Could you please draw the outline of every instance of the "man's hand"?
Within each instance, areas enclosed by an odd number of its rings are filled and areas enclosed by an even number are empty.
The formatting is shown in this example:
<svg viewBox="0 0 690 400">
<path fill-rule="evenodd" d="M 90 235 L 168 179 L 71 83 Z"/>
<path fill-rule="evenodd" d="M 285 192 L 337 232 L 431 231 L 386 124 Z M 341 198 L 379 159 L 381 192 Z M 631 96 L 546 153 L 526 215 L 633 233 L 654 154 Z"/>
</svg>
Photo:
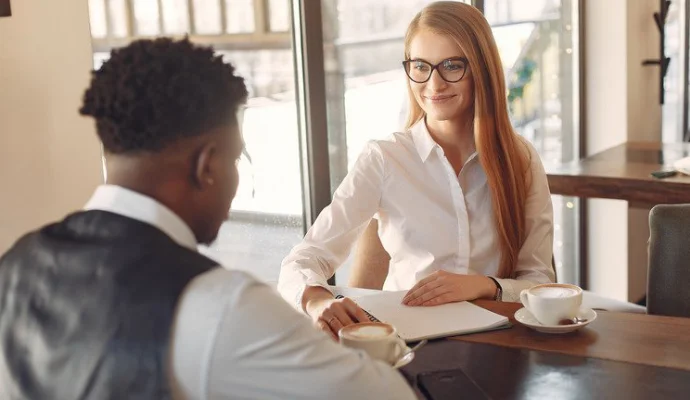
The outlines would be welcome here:
<svg viewBox="0 0 690 400">
<path fill-rule="evenodd" d="M 327 333 L 337 342 L 339 330 L 346 326 L 361 322 L 369 322 L 368 316 L 355 302 L 348 298 L 334 299 L 328 290 L 318 287 L 311 287 L 305 290 L 305 296 L 311 297 L 305 303 L 305 311 L 312 319 L 315 326 Z M 311 289 L 311 293 L 306 292 Z M 329 293 L 327 295 L 323 292 Z M 318 291 L 319 288 L 322 292 Z"/>
</svg>

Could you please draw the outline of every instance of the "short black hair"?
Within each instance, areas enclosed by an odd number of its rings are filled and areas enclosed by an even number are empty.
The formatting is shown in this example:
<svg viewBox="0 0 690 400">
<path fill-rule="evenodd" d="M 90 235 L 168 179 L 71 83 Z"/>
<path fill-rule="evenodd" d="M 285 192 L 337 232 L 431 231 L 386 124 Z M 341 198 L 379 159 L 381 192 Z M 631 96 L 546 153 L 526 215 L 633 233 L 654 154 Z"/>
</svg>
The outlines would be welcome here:
<svg viewBox="0 0 690 400">
<path fill-rule="evenodd" d="M 153 40 L 138 40 L 122 48 L 113 50 L 109 59 L 98 70 L 93 71 L 90 86 L 84 94 L 80 114 L 94 117 L 97 130 L 106 152 L 117 154 L 139 152 L 157 152 L 181 138 L 197 136 L 234 121 L 236 113 L 246 100 L 248 93 L 242 77 L 235 75 L 234 67 L 215 54 L 212 48 L 192 44 L 187 38 L 177 41 L 167 38 L 160 38 Z"/>
</svg>

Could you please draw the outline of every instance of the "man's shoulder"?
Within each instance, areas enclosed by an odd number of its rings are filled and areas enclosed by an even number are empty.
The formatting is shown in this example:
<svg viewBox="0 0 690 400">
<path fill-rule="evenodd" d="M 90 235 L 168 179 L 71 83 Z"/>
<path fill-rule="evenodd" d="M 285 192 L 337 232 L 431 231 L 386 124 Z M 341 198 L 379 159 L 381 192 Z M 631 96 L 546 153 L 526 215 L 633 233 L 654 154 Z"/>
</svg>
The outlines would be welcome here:
<svg viewBox="0 0 690 400">
<path fill-rule="evenodd" d="M 242 292 L 255 285 L 264 285 L 259 280 L 249 273 L 244 271 L 231 269 L 220 266 L 196 276 L 189 284 L 185 291 L 186 295 L 198 295 L 209 296 L 212 292 L 214 296 L 219 296 L 227 298 Z"/>
<path fill-rule="evenodd" d="M 175 336 L 190 345 L 196 346 L 203 342 L 211 343 L 215 341 L 213 333 L 217 331 L 228 316 L 236 314 L 237 308 L 249 302 L 246 294 L 253 292 L 255 288 L 265 286 L 250 274 L 246 272 L 219 267 L 198 275 L 188 283 L 178 301 L 176 313 Z"/>
<path fill-rule="evenodd" d="M 276 307 L 280 307 L 284 301 L 280 299 L 274 287 L 260 281 L 250 273 L 240 270 L 230 269 L 220 266 L 211 270 L 198 275 L 186 287 L 180 299 L 179 307 L 186 315 L 188 311 L 194 314 L 194 310 L 204 309 L 207 317 L 212 315 L 217 317 L 238 312 L 238 310 L 250 303 L 255 311 L 270 311 Z"/>
</svg>

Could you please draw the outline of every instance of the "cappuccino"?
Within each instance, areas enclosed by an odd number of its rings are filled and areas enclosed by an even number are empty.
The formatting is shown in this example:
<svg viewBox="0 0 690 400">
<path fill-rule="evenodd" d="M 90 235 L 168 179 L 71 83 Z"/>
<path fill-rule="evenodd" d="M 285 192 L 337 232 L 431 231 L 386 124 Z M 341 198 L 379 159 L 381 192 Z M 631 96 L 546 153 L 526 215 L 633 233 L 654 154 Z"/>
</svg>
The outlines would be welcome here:
<svg viewBox="0 0 690 400">
<path fill-rule="evenodd" d="M 552 298 L 565 298 L 575 296 L 580 292 L 573 288 L 561 286 L 541 286 L 535 288 L 531 290 L 531 294 L 539 297 Z"/>
<path fill-rule="evenodd" d="M 365 350 L 371 357 L 385 361 L 392 365 L 397 361 L 403 353 L 406 346 L 405 342 L 398 337 L 395 328 L 391 325 L 383 323 L 373 323 L 362 323 L 345 326 L 339 332 L 340 343 L 348 347 Z"/>
<path fill-rule="evenodd" d="M 376 339 L 389 336 L 395 331 L 389 326 L 384 324 L 368 323 L 356 324 L 343 328 L 342 335 L 356 339 Z"/>
<path fill-rule="evenodd" d="M 557 325 L 563 320 L 567 319 L 571 320 L 576 317 L 580 308 L 582 301 L 582 290 L 575 285 L 551 283 L 539 285 L 523 290 L 520 295 L 520 300 L 527 310 L 543 325 Z"/>
</svg>

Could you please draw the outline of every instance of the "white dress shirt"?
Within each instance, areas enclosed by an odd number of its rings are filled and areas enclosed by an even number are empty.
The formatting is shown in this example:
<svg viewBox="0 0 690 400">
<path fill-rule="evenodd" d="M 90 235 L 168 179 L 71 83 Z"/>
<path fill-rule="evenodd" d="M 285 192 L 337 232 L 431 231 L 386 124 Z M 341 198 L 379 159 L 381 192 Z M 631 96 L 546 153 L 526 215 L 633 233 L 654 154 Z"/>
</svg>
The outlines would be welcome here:
<svg viewBox="0 0 690 400">
<path fill-rule="evenodd" d="M 487 179 L 476 153 L 471 155 L 457 176 L 439 144 L 433 140 L 423 120 L 404 133 L 395 133 L 387 139 L 369 141 L 353 167 L 334 194 L 332 203 L 324 209 L 304 238 L 283 261 L 278 288 L 284 298 L 300 309 L 305 286 L 326 286 L 326 281 L 347 258 L 354 244 L 374 215 L 379 221 L 379 235 L 384 248 L 391 256 L 389 272 L 383 290 L 409 290 L 418 281 L 439 270 L 460 274 L 478 274 L 494 276 L 498 273 L 500 259 L 499 242 L 494 220 L 494 210 Z M 537 284 L 552 282 L 555 276 L 551 265 L 553 238 L 553 210 L 546 174 L 537 151 L 530 144 L 531 166 L 527 179 L 531 182 L 526 203 L 526 239 L 519 253 L 514 279 L 497 279 L 502 288 L 504 301 L 519 301 L 519 291 Z"/>
<path fill-rule="evenodd" d="M 414 395 L 400 374 L 382 362 L 372 360 L 364 353 L 342 347 L 323 333 L 313 328 L 309 320 L 295 311 L 270 288 L 243 272 L 218 268 L 198 276 L 189 283 L 180 297 L 171 334 L 170 355 L 170 377 L 175 399 L 338 399 L 370 398 L 375 399 L 415 399 Z M 118 186 L 104 185 L 98 188 L 85 208 L 109 211 L 147 223 L 161 230 L 179 244 L 195 250 L 198 245 L 191 230 L 175 213 L 153 199 Z"/>
</svg>

